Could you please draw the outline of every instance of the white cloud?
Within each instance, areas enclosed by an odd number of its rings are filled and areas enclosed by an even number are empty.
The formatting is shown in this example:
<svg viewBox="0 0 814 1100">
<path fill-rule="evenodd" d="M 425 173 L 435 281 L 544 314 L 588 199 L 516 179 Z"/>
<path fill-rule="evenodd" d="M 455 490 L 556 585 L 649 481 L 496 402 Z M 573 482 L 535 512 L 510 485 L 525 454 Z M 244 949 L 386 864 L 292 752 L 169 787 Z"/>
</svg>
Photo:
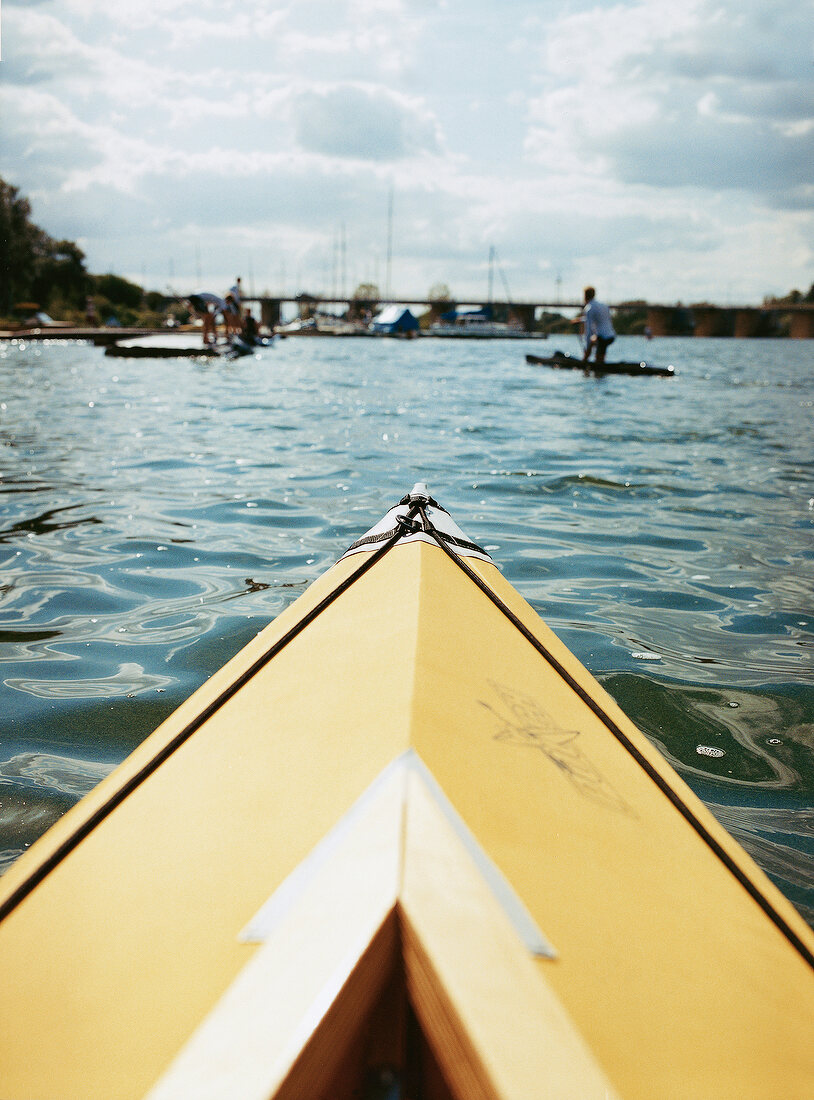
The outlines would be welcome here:
<svg viewBox="0 0 814 1100">
<path fill-rule="evenodd" d="M 303 149 L 329 156 L 388 161 L 426 152 L 433 153 L 439 149 L 438 129 L 431 115 L 421 103 L 382 87 L 345 84 L 331 87 L 303 90 L 294 97 L 293 111 L 297 137 Z"/>
<path fill-rule="evenodd" d="M 548 168 L 555 167 L 555 157 L 572 165 L 582 159 L 608 181 L 627 185 L 641 183 L 663 190 L 689 186 L 715 190 L 731 188 L 750 192 L 778 205 L 799 205 L 814 159 L 814 87 L 811 64 L 801 62 L 811 38 L 809 16 L 799 5 L 725 6 L 700 0 L 678 6 L 665 0 L 649 0 L 645 3 L 619 4 L 603 14 L 599 9 L 563 18 L 554 26 L 546 47 L 550 87 L 530 105 L 529 155 Z"/>
<path fill-rule="evenodd" d="M 59 79 L 72 80 L 77 73 L 95 68 L 95 49 L 82 41 L 61 19 L 38 7 L 24 9 L 11 6 L 4 14 L 4 52 L 2 75 L 4 84 L 26 85 Z"/>
<path fill-rule="evenodd" d="M 92 265 L 116 267 L 134 276 L 166 269 L 168 251 L 178 278 L 193 277 L 195 248 L 214 265 L 212 279 L 235 277 L 228 250 L 256 248 L 256 270 L 299 272 L 303 281 L 324 279 L 338 226 L 344 224 L 358 274 L 369 276 L 383 250 L 387 195 L 396 187 L 395 279 L 417 294 L 439 278 L 466 294 L 484 286 L 487 249 L 496 244 L 514 293 L 535 295 L 560 272 L 574 290 L 590 278 L 622 297 L 714 298 L 726 271 L 731 293 L 746 300 L 812 282 L 814 110 L 809 15 L 799 3 L 720 0 L 622 0 L 559 8 L 523 0 L 488 5 L 481 0 L 301 0 L 254 6 L 233 0 L 143 0 L 131 13 L 102 0 L 7 1 L 4 13 L 0 173 L 34 199 L 35 216 L 53 235 L 80 238 Z"/>
</svg>

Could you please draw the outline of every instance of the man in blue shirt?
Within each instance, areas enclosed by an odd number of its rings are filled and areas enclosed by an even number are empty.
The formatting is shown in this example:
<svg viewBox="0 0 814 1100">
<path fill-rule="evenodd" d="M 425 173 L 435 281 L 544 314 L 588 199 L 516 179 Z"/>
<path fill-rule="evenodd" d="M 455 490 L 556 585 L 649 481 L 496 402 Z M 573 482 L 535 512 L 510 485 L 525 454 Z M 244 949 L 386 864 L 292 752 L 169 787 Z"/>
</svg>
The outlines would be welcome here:
<svg viewBox="0 0 814 1100">
<path fill-rule="evenodd" d="M 583 361 L 588 361 L 595 346 L 596 351 L 595 359 L 596 363 L 604 363 L 607 347 L 614 341 L 616 334 L 612 324 L 609 306 L 595 299 L 595 289 L 590 286 L 585 288 L 584 293 L 585 308 L 582 317 L 584 325 L 584 348 Z"/>
</svg>

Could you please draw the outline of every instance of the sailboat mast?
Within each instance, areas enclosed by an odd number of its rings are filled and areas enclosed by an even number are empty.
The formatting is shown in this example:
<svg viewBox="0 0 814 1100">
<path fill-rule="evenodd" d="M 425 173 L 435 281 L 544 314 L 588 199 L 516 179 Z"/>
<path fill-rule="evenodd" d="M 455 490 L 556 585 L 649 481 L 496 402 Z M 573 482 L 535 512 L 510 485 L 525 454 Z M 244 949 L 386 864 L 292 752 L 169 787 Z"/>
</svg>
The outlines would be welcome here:
<svg viewBox="0 0 814 1100">
<path fill-rule="evenodd" d="M 393 216 L 394 194 L 392 185 L 389 192 L 388 213 L 387 243 L 386 264 L 385 298 L 388 302 L 391 298 L 392 241 L 393 235 Z"/>
<path fill-rule="evenodd" d="M 340 287 L 339 289 L 340 297 L 344 299 L 346 293 L 347 273 L 347 250 L 346 229 L 344 221 L 341 227 L 341 242 L 340 265 Z"/>
</svg>

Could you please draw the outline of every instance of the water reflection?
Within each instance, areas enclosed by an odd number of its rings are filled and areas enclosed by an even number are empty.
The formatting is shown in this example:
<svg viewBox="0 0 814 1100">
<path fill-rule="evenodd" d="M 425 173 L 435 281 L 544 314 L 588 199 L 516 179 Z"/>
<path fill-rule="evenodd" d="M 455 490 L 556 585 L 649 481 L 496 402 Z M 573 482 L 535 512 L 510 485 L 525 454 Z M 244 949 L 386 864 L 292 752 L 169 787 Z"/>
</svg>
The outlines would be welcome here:
<svg viewBox="0 0 814 1100">
<path fill-rule="evenodd" d="M 0 762 L 0 874 L 78 799 L 88 792 L 112 770 L 113 764 L 43 753 L 23 752 Z"/>
<path fill-rule="evenodd" d="M 658 747 L 683 778 L 695 789 L 716 816 L 795 903 L 807 919 L 814 924 L 814 814 L 811 809 L 812 763 L 814 756 L 814 691 L 801 685 L 747 690 L 690 686 L 623 674 L 603 677 L 603 685 Z"/>
<path fill-rule="evenodd" d="M 80 678 L 73 677 L 49 680 L 43 678 L 31 679 L 9 677 L 4 682 L 9 688 L 27 693 L 39 699 L 101 699 L 125 696 L 131 698 L 141 691 L 163 689 L 172 682 L 170 677 L 147 674 L 140 664 L 127 662 L 120 665 L 116 672 L 102 677 Z"/>
</svg>

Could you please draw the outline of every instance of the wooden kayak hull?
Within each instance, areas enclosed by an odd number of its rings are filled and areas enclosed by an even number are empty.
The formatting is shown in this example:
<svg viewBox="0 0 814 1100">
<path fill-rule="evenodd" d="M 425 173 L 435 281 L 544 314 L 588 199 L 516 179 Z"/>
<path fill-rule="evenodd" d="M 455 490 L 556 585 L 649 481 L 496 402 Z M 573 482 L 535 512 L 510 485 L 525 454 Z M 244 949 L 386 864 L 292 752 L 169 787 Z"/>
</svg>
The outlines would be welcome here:
<svg viewBox="0 0 814 1100">
<path fill-rule="evenodd" d="M 422 504 L 407 499 L 192 697 L 0 879 L 0 1058 L 4 1100 L 46 1097 L 305 1097 L 341 1100 L 361 1095 L 371 1072 L 422 1073 L 428 1097 L 437 1098 L 746 1098 L 805 1097 L 814 1076 L 810 1023 L 814 1015 L 814 936 L 798 914 L 480 550 L 420 493 Z"/>
</svg>

